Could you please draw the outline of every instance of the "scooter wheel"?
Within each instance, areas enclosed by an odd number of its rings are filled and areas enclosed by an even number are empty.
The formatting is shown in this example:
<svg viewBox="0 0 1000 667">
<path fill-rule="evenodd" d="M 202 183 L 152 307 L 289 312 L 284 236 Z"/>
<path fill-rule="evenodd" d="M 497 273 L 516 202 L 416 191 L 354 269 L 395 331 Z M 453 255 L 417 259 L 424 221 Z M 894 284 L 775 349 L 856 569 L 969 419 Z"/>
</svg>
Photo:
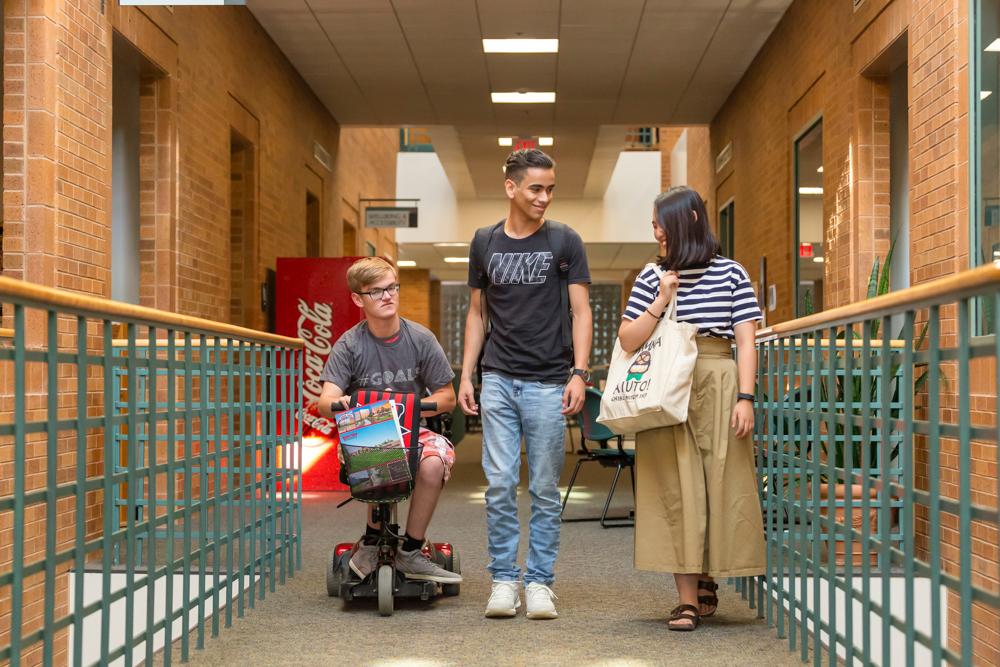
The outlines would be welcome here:
<svg viewBox="0 0 1000 667">
<path fill-rule="evenodd" d="M 335 549 L 330 554 L 326 575 L 326 584 L 329 597 L 339 597 L 341 581 L 340 569 Z"/>
<path fill-rule="evenodd" d="M 452 551 L 445 569 L 457 574 L 461 574 L 460 556 L 458 550 L 452 545 Z M 442 584 L 442 592 L 444 596 L 458 596 L 460 592 L 460 584 Z"/>
<path fill-rule="evenodd" d="M 390 616 L 393 614 L 394 602 L 394 574 L 392 566 L 388 565 L 383 565 L 379 568 L 377 581 L 378 589 L 378 606 L 380 615 L 385 616 Z"/>
</svg>

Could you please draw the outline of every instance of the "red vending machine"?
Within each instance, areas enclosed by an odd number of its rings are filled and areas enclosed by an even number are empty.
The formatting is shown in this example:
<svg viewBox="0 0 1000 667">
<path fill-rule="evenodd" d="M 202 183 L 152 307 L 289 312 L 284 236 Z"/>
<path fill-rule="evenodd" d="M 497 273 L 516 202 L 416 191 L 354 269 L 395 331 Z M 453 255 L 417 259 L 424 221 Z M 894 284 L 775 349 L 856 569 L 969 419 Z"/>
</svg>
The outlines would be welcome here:
<svg viewBox="0 0 1000 667">
<path fill-rule="evenodd" d="M 333 422 L 319 414 L 317 404 L 322 388 L 321 374 L 333 345 L 344 332 L 362 319 L 362 312 L 351 300 L 346 280 L 346 270 L 358 257 L 339 258 L 278 258 L 276 274 L 276 328 L 278 334 L 305 340 L 303 390 L 303 491 L 346 490 L 346 486 L 339 482 L 339 462 L 336 449 L 337 437 Z"/>
</svg>

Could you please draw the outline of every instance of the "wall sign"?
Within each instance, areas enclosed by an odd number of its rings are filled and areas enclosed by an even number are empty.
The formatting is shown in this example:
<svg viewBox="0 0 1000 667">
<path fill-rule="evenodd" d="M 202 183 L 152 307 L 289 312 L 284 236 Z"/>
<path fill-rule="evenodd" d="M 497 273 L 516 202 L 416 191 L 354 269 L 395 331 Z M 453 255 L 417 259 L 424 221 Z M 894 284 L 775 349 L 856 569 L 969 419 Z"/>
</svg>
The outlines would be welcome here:
<svg viewBox="0 0 1000 667">
<path fill-rule="evenodd" d="M 370 228 L 417 228 L 418 215 L 416 207 L 366 207 L 365 212 L 365 227 Z"/>
</svg>

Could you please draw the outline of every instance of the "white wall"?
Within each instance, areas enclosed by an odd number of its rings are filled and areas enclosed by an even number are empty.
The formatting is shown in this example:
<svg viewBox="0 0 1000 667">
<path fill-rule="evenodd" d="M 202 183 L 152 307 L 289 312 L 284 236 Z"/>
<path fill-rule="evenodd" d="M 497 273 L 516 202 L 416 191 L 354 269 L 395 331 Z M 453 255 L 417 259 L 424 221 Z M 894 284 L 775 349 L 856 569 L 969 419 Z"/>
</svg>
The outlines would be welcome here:
<svg viewBox="0 0 1000 667">
<path fill-rule="evenodd" d="M 649 224 L 654 199 L 660 192 L 660 153 L 656 151 L 621 153 L 603 199 L 562 199 L 558 192 L 558 167 L 556 194 L 546 216 L 571 226 L 580 233 L 585 242 L 611 242 L 615 243 L 648 242 L 652 240 Z M 396 234 L 396 242 L 468 242 L 477 228 L 497 222 L 506 216 L 508 205 L 506 199 L 457 199 L 435 153 L 399 153 L 397 159 L 397 196 L 403 198 L 420 198 L 418 229 L 399 229 Z M 498 165 L 497 190 L 502 187 Z"/>
<path fill-rule="evenodd" d="M 688 161 L 687 142 L 688 132 L 686 128 L 681 134 L 671 152 L 670 158 L 671 180 L 670 187 L 688 185 L 687 173 Z"/>
<path fill-rule="evenodd" d="M 140 128 L 140 65 L 134 50 L 121 39 L 114 40 L 112 156 L 112 246 L 111 269 L 111 299 L 139 304 L 140 265 L 139 256 L 140 177 L 139 162 Z"/>
</svg>

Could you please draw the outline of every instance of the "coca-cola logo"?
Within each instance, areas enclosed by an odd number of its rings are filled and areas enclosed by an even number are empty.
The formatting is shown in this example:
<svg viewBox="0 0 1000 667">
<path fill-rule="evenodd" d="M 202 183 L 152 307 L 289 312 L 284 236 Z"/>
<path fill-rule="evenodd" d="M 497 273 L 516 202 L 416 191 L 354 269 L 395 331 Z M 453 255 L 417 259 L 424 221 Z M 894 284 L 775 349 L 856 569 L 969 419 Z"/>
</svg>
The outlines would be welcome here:
<svg viewBox="0 0 1000 667">
<path fill-rule="evenodd" d="M 297 335 L 304 341 L 305 347 L 304 367 L 305 375 L 303 386 L 304 399 L 307 403 L 318 402 L 322 391 L 321 375 L 328 356 L 332 348 L 332 335 L 331 326 L 333 314 L 332 307 L 327 303 L 316 302 L 311 307 L 304 299 L 298 298 L 298 308 Z"/>
</svg>

